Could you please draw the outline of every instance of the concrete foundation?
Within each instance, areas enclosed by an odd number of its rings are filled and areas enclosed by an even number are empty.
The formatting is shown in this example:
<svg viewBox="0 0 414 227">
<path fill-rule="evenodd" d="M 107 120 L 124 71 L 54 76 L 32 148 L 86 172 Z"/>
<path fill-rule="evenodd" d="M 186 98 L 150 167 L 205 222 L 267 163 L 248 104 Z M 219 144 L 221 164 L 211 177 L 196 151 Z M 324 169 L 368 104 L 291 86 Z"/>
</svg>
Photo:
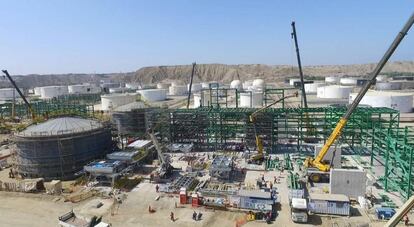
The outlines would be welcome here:
<svg viewBox="0 0 414 227">
<path fill-rule="evenodd" d="M 343 194 L 348 196 L 351 198 L 358 198 L 358 196 L 364 196 L 366 192 L 366 188 L 367 176 L 365 171 L 354 169 L 331 169 L 330 174 L 330 193 L 335 194 Z"/>
<path fill-rule="evenodd" d="M 325 156 L 323 160 L 324 161 L 329 163 L 333 162 L 332 165 L 333 168 L 341 168 L 341 148 L 339 147 L 336 148 L 336 151 L 334 146 L 331 146 L 328 152 Z M 315 150 L 314 157 L 316 157 L 318 153 L 319 153 L 323 146 L 323 144 L 318 144 L 316 145 L 315 146 Z M 333 158 L 334 154 L 336 156 Z"/>
</svg>

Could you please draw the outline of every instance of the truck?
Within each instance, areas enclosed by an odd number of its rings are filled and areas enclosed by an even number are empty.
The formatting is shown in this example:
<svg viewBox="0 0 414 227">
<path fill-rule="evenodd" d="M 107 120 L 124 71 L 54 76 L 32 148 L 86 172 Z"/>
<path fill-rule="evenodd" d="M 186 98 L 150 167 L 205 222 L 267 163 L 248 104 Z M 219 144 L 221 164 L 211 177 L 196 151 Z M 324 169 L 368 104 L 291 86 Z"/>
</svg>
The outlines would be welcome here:
<svg viewBox="0 0 414 227">
<path fill-rule="evenodd" d="M 308 219 L 308 210 L 307 203 L 306 199 L 300 198 L 292 198 L 291 207 L 291 218 L 293 222 L 300 223 L 307 223 Z"/>
</svg>

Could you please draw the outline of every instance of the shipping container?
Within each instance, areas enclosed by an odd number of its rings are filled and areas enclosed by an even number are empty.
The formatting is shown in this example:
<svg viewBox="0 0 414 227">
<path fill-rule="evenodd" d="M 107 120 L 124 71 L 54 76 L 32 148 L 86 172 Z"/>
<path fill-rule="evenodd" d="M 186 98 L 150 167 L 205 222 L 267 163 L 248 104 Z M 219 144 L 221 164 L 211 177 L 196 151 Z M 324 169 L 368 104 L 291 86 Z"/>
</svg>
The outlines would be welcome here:
<svg viewBox="0 0 414 227">
<path fill-rule="evenodd" d="M 337 215 L 350 216 L 350 202 L 349 198 L 345 195 L 337 194 L 310 194 L 309 197 L 309 208 L 310 212 L 314 213 L 323 214 Z"/>
</svg>

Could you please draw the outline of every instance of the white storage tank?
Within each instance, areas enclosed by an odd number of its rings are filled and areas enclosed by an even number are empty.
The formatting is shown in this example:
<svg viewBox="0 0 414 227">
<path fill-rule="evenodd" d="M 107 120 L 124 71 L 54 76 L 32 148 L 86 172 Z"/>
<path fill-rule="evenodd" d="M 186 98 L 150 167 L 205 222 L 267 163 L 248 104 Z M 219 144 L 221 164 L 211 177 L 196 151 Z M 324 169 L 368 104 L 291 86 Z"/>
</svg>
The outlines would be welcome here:
<svg viewBox="0 0 414 227">
<path fill-rule="evenodd" d="M 401 90 L 402 88 L 402 82 L 395 81 L 391 81 L 389 82 L 377 82 L 375 85 L 375 89 L 378 90 Z"/>
<path fill-rule="evenodd" d="M 132 90 L 136 90 L 141 89 L 141 85 L 139 83 L 135 83 L 131 82 L 132 83 L 125 83 L 125 88 Z"/>
<path fill-rule="evenodd" d="M 169 89 L 169 95 L 177 96 L 181 96 L 186 94 L 188 93 L 187 90 L 187 86 L 183 85 L 176 85 L 174 86 L 170 86 Z"/>
<path fill-rule="evenodd" d="M 44 99 L 49 99 L 57 97 L 63 95 L 69 94 L 67 86 L 47 86 L 45 87 L 41 87 L 41 98 Z"/>
<path fill-rule="evenodd" d="M 360 104 L 364 105 L 368 105 L 374 107 L 386 107 L 394 109 L 399 111 L 402 113 L 407 113 L 412 112 L 413 106 L 413 94 L 411 93 L 388 92 L 379 91 L 368 91 L 362 99 Z M 356 97 L 357 93 L 351 93 L 349 99 L 350 104 Z"/>
<path fill-rule="evenodd" d="M 148 102 L 161 101 L 166 100 L 167 90 L 168 89 L 148 89 L 146 90 L 139 90 L 138 93 L 140 93 L 143 100 L 150 101 Z"/>
<path fill-rule="evenodd" d="M 1 89 L 0 90 L 0 100 L 4 101 L 7 100 L 13 100 L 13 98 L 20 98 L 20 97 L 17 91 L 13 88 L 3 88 Z"/>
<path fill-rule="evenodd" d="M 264 80 L 262 79 L 255 79 L 252 84 L 253 89 L 257 90 L 261 90 L 265 89 L 266 85 Z"/>
<path fill-rule="evenodd" d="M 353 87 L 349 86 L 329 85 L 331 86 L 326 86 L 318 87 L 317 90 L 317 97 L 320 98 L 328 98 L 345 99 L 349 98 L 349 95 L 352 91 Z"/>
<path fill-rule="evenodd" d="M 230 84 L 230 88 L 240 90 L 242 89 L 242 84 L 240 80 L 233 80 Z"/>
<path fill-rule="evenodd" d="M 122 94 L 116 94 L 102 95 L 101 98 L 101 109 L 105 111 L 111 110 L 120 106 L 122 106 L 140 100 L 140 95 L 136 93 L 126 93 Z"/>
<path fill-rule="evenodd" d="M 130 90 L 125 87 L 120 87 L 116 88 L 109 88 L 109 93 L 124 93 L 128 91 L 128 90 Z"/>
<path fill-rule="evenodd" d="M 313 83 L 305 83 L 305 86 L 304 84 L 306 94 L 317 94 L 317 88 L 320 87 L 327 85 L 323 82 L 315 82 Z"/>
<path fill-rule="evenodd" d="M 340 82 L 340 77 L 338 76 L 327 76 L 329 77 L 325 77 L 325 82 L 328 83 L 332 84 L 336 84 Z"/>
<path fill-rule="evenodd" d="M 249 80 L 250 81 L 245 81 L 242 85 L 243 89 L 246 90 L 251 89 L 253 85 L 253 81 Z"/>
<path fill-rule="evenodd" d="M 388 77 L 385 75 L 379 75 L 376 77 L 376 81 L 379 82 L 384 82 L 388 80 Z"/>
<path fill-rule="evenodd" d="M 251 108 L 256 107 L 261 107 L 263 104 L 263 93 L 261 92 L 247 92 L 243 93 L 240 93 L 240 101 L 239 106 L 242 107 L 247 107 Z"/>
<path fill-rule="evenodd" d="M 197 92 L 201 90 L 202 88 L 202 84 L 198 83 L 193 83 L 191 88 L 191 92 Z M 191 84 L 187 84 L 187 89 L 189 92 L 190 85 Z"/>
<path fill-rule="evenodd" d="M 295 82 L 300 82 L 301 80 L 297 78 L 291 78 L 293 79 L 289 79 L 289 85 L 294 86 Z"/>
<path fill-rule="evenodd" d="M 68 86 L 68 90 L 69 94 L 93 94 L 100 93 L 100 88 L 92 85 L 90 84 L 80 84 L 76 85 L 70 85 Z"/>
<path fill-rule="evenodd" d="M 34 90 L 34 94 L 37 96 L 41 96 L 41 87 L 35 87 Z"/>
<path fill-rule="evenodd" d="M 194 102 L 193 107 L 196 108 L 200 108 L 198 107 L 202 106 L 204 107 L 209 106 L 209 102 L 208 98 L 210 97 L 203 97 L 201 93 L 195 93 L 193 96 L 193 100 Z"/>
<path fill-rule="evenodd" d="M 171 83 L 157 83 L 157 89 L 169 89 L 169 88 L 171 85 Z"/>
<path fill-rule="evenodd" d="M 342 78 L 340 79 L 340 83 L 341 85 L 352 86 L 357 85 L 358 81 L 358 78 L 344 77 L 346 78 Z"/>
</svg>

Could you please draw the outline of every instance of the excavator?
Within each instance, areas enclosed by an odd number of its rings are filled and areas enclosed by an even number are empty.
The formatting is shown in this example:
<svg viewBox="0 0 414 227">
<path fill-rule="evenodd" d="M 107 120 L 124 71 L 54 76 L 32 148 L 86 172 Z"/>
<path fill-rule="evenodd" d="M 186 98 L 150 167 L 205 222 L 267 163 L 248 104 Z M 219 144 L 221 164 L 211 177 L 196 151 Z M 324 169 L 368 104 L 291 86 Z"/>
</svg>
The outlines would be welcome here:
<svg viewBox="0 0 414 227">
<path fill-rule="evenodd" d="M 298 97 L 298 92 L 296 92 L 292 94 L 279 99 L 272 103 L 264 107 L 259 109 L 252 113 L 249 117 L 250 122 L 253 123 L 255 136 L 256 146 L 258 153 L 255 155 L 251 156 L 248 162 L 251 163 L 259 164 L 260 166 L 264 160 L 265 156 L 264 156 L 262 139 L 260 137 L 257 132 L 256 120 L 256 116 L 261 112 L 280 102 L 285 100 L 286 99 L 294 97 Z"/>
<path fill-rule="evenodd" d="M 36 119 L 36 115 L 31 105 L 27 100 L 24 95 L 18 87 L 14 80 L 12 78 L 9 74 L 7 70 L 2 70 L 2 71 L 14 87 L 20 96 L 23 100 L 27 107 L 31 115 L 33 121 L 37 120 Z"/>
<path fill-rule="evenodd" d="M 308 170 L 309 179 L 314 182 L 319 182 L 322 176 L 321 175 L 326 173 L 330 171 L 331 165 L 323 161 L 330 148 L 336 141 L 340 136 L 342 131 L 345 127 L 353 112 L 355 110 L 362 99 L 371 86 L 375 83 L 377 75 L 381 72 L 382 69 L 394 52 L 407 33 L 410 29 L 414 22 L 414 12 L 398 34 L 373 71 L 370 75 L 370 79 L 366 83 L 359 92 L 357 96 L 352 103 L 348 106 L 347 110 L 343 116 L 342 116 L 334 129 L 324 145 L 315 158 L 311 157 L 307 157 L 304 163 L 305 168 Z M 313 171 L 309 175 L 309 169 L 317 169 L 317 171 Z"/>
</svg>

